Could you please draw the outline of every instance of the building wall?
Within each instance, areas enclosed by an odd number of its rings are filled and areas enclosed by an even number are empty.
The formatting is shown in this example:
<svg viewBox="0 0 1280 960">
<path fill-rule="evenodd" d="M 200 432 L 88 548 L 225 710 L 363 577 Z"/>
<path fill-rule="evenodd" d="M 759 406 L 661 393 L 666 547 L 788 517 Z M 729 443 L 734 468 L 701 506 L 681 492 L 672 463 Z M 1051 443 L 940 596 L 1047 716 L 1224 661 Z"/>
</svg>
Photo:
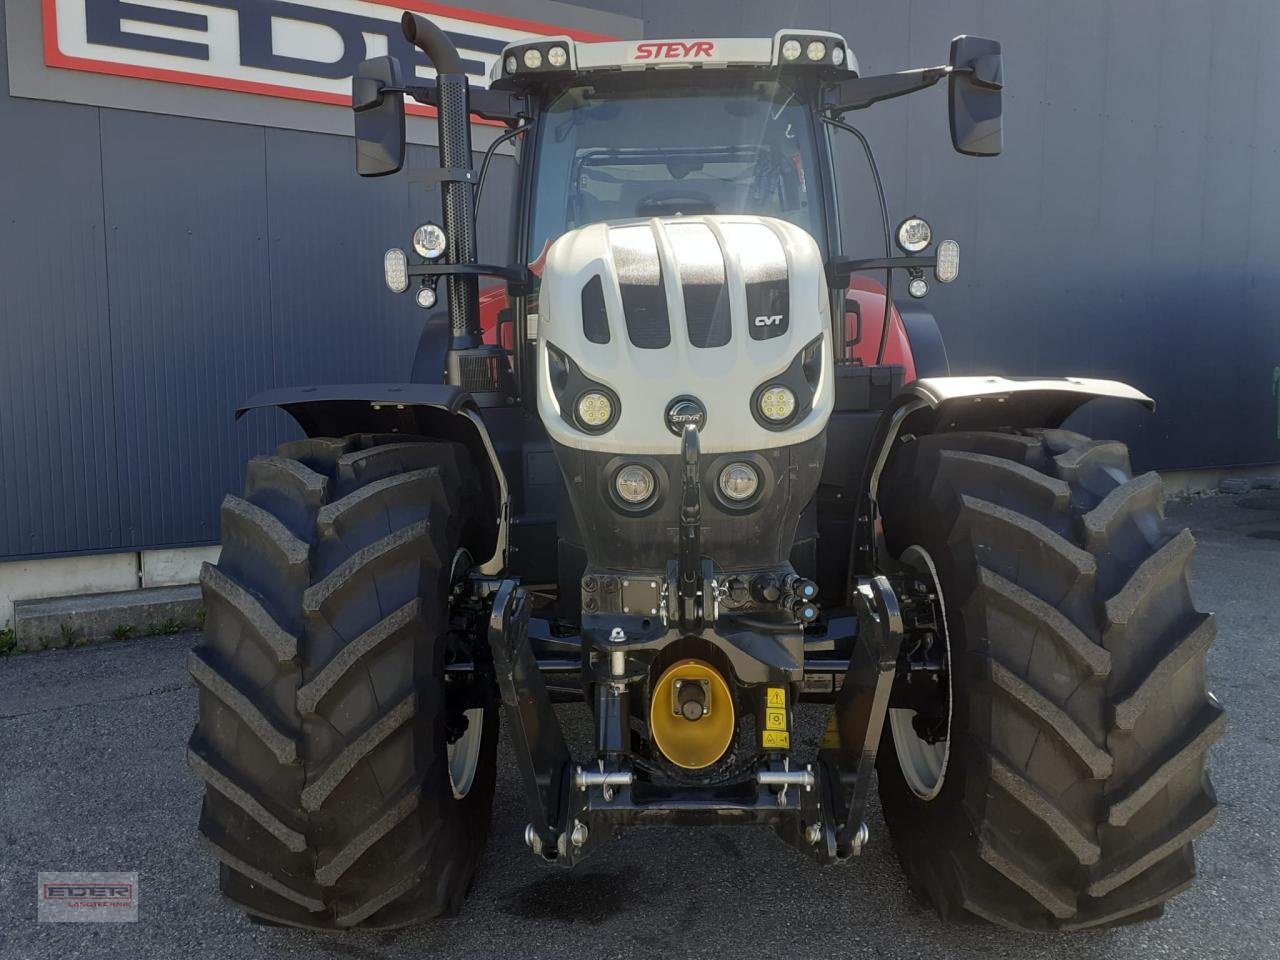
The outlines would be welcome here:
<svg viewBox="0 0 1280 960">
<path fill-rule="evenodd" d="M 1156 415 L 1108 409 L 1083 415 L 1081 428 L 1129 440 L 1139 468 L 1212 467 L 1280 461 L 1280 263 L 1280 181 L 1272 175 L 1280 146 L 1280 118 L 1267 98 L 1265 56 L 1280 42 L 1280 8 L 1257 0 L 1047 4 L 969 0 L 705 2 L 595 0 L 580 6 L 642 18 L 647 36 L 772 34 L 781 25 L 828 27 L 846 34 L 868 74 L 944 62 L 950 37 L 968 31 L 1004 42 L 1007 84 L 1005 156 L 980 162 L 951 152 L 941 88 L 853 116 L 876 147 L 894 218 L 918 212 L 962 245 L 961 280 L 929 297 L 948 341 L 955 372 L 1106 375 L 1128 380 L 1158 398 Z M 0 559 L 215 543 L 218 500 L 239 485 L 244 461 L 291 434 L 283 414 L 261 413 L 233 422 L 234 404 L 260 389 L 299 383 L 398 379 L 405 375 L 419 335 L 420 310 L 382 288 L 378 257 L 434 211 L 435 199 L 402 178 L 363 182 L 352 174 L 352 142 L 340 135 L 7 96 L 0 112 L 0 414 Z M 875 253 L 876 226 L 862 158 L 848 149 L 842 162 L 849 248 Z M 488 256 L 503 258 L 511 199 L 508 176 L 486 187 L 481 228 Z M 414 147 L 413 163 L 431 162 L 430 147 Z"/>
</svg>

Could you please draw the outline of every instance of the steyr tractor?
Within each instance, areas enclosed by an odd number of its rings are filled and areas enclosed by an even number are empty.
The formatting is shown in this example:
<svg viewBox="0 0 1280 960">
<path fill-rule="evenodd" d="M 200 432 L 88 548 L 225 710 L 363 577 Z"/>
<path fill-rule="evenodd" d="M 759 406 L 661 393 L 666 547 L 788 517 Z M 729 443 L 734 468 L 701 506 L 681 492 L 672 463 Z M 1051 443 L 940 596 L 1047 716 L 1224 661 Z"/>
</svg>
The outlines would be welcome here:
<svg viewBox="0 0 1280 960">
<path fill-rule="evenodd" d="M 572 868 L 630 825 L 763 825 L 818 864 L 848 864 L 866 848 L 873 769 L 888 833 L 914 892 L 945 916 L 1038 931 L 1105 926 L 1152 918 L 1194 878 L 1193 841 L 1216 816 L 1204 758 L 1225 720 L 1205 681 L 1214 620 L 1191 603 L 1192 535 L 1164 517 L 1160 478 L 1131 474 L 1127 448 L 1062 428 L 1070 414 L 1096 397 L 1154 406 L 1138 389 L 1103 379 L 951 376 L 937 325 L 918 299 L 959 273 L 959 247 L 913 216 L 893 229 L 869 144 L 845 116 L 946 80 L 953 147 L 985 157 L 1001 151 L 1002 52 L 994 40 L 957 36 L 944 66 L 866 77 L 842 36 L 794 28 L 764 38 L 594 42 L 544 35 L 505 46 L 484 89 L 471 89 L 460 55 L 442 28 L 410 12 L 403 36 L 435 69 L 428 79 L 389 56 L 364 61 L 352 83 L 358 173 L 380 177 L 404 166 L 406 96 L 438 111 L 439 166 L 409 174 L 440 193 L 442 216 L 383 257 L 385 283 L 449 325 L 447 351 L 424 348 L 406 382 L 284 388 L 257 396 L 243 408 L 283 407 L 306 435 L 248 463 L 245 492 L 222 503 L 222 558 L 202 571 L 207 628 L 189 663 L 201 696 L 188 761 L 207 787 L 199 826 L 229 898 L 258 920 L 309 928 L 393 927 L 458 912 L 475 877 L 489 829 L 501 714 L 529 804 L 524 840 L 541 861 Z M 885 247 L 852 257 L 842 244 L 833 149 L 843 142 L 866 155 Z M 476 208 L 491 157 L 507 148 L 518 155 L 510 264 L 477 263 Z M 593 743 L 570 750 L 554 705 L 569 697 L 590 708 Z M 479 164 L 471 143 L 473 113 L 501 130 Z"/>
</svg>

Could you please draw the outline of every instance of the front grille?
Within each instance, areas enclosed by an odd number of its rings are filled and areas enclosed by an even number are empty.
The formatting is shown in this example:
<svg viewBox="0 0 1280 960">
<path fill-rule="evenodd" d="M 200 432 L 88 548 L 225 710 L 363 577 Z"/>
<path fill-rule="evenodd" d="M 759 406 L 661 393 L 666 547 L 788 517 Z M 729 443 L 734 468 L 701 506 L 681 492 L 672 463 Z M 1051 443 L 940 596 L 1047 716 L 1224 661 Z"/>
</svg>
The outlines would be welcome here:
<svg viewBox="0 0 1280 960">
<path fill-rule="evenodd" d="M 632 344 L 641 349 L 661 349 L 670 345 L 671 335 L 663 277 L 655 239 L 648 224 L 609 230 L 609 234 L 629 338 Z"/>
<path fill-rule="evenodd" d="M 646 349 L 661 349 L 670 345 L 671 337 L 665 292 L 660 275 L 658 285 L 621 284 L 620 291 L 630 340 L 636 347 Z"/>
<path fill-rule="evenodd" d="M 732 326 L 723 252 L 715 235 L 704 223 L 676 223 L 666 227 L 666 233 L 678 263 L 689 342 L 695 347 L 712 348 L 725 346 L 730 340 Z"/>
<path fill-rule="evenodd" d="M 731 317 L 727 286 L 723 283 L 716 285 L 686 284 L 683 289 L 683 295 L 689 341 L 695 348 L 714 348 L 726 346 L 731 338 Z"/>
</svg>

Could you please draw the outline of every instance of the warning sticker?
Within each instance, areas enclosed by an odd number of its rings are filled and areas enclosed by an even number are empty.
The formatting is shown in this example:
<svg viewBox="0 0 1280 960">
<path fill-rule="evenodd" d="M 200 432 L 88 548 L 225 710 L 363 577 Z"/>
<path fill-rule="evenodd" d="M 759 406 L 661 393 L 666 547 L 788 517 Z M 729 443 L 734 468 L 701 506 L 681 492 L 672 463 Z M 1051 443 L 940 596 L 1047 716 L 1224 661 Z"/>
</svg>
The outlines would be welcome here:
<svg viewBox="0 0 1280 960">
<path fill-rule="evenodd" d="M 789 733 L 785 731 L 767 730 L 762 733 L 762 743 L 764 748 L 783 749 L 789 749 Z"/>
<path fill-rule="evenodd" d="M 767 706 L 771 708 L 778 707 L 784 708 L 786 704 L 785 692 L 785 688 L 781 687 L 771 687 L 767 689 Z"/>
<path fill-rule="evenodd" d="M 765 717 L 765 725 L 767 730 L 787 730 L 786 709 L 767 709 Z"/>
</svg>

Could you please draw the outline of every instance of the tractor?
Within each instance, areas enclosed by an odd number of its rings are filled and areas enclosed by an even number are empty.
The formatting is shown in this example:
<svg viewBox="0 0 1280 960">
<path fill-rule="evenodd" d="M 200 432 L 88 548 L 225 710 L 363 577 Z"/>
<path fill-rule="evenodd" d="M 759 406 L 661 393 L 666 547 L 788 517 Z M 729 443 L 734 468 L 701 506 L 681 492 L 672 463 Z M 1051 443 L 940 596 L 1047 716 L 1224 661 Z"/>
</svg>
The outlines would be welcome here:
<svg viewBox="0 0 1280 960">
<path fill-rule="evenodd" d="M 867 77 L 841 35 L 787 28 L 768 38 L 590 42 L 544 35 L 504 46 L 484 87 L 473 88 L 450 36 L 423 15 L 404 14 L 403 39 L 431 76 L 388 55 L 363 62 L 351 85 L 359 175 L 393 175 L 405 162 L 405 97 L 437 111 L 439 166 L 406 174 L 440 195 L 441 217 L 383 256 L 385 285 L 415 298 L 427 329 L 448 326 L 447 350 L 425 343 L 404 382 L 276 388 L 240 409 L 283 408 L 306 435 L 248 463 L 244 493 L 221 504 L 222 557 L 201 572 L 207 623 L 189 664 L 199 689 L 199 718 L 186 757 L 206 787 L 199 827 L 227 897 L 259 922 L 323 929 L 396 927 L 460 911 L 489 835 L 502 718 L 528 802 L 524 843 L 545 864 L 573 868 L 631 825 L 762 825 L 818 864 L 850 864 L 867 848 L 873 771 L 890 839 L 914 893 L 944 917 L 1039 931 L 1111 926 L 1154 918 L 1194 877 L 1193 841 L 1216 817 L 1205 754 L 1226 723 L 1205 679 L 1215 621 L 1192 604 L 1190 532 L 1165 517 L 1160 477 L 1132 474 L 1127 447 L 1063 428 L 1072 413 L 1098 397 L 1151 409 L 1153 400 L 1122 382 L 1073 377 L 951 376 L 938 325 L 919 300 L 959 274 L 959 247 L 914 215 L 893 226 L 868 139 L 846 118 L 870 105 L 946 83 L 953 148 L 979 158 L 1001 152 L 1003 60 L 997 41 L 960 35 L 942 66 Z M 853 256 L 843 245 L 834 154 L 841 143 L 864 153 L 880 206 L 869 217 L 884 246 Z M 478 263 L 475 209 L 497 150 L 517 155 L 510 263 Z M 590 709 L 592 742 L 571 749 L 555 706 L 570 699 Z M 500 130 L 482 158 L 471 149 L 473 115 Z"/>
</svg>

